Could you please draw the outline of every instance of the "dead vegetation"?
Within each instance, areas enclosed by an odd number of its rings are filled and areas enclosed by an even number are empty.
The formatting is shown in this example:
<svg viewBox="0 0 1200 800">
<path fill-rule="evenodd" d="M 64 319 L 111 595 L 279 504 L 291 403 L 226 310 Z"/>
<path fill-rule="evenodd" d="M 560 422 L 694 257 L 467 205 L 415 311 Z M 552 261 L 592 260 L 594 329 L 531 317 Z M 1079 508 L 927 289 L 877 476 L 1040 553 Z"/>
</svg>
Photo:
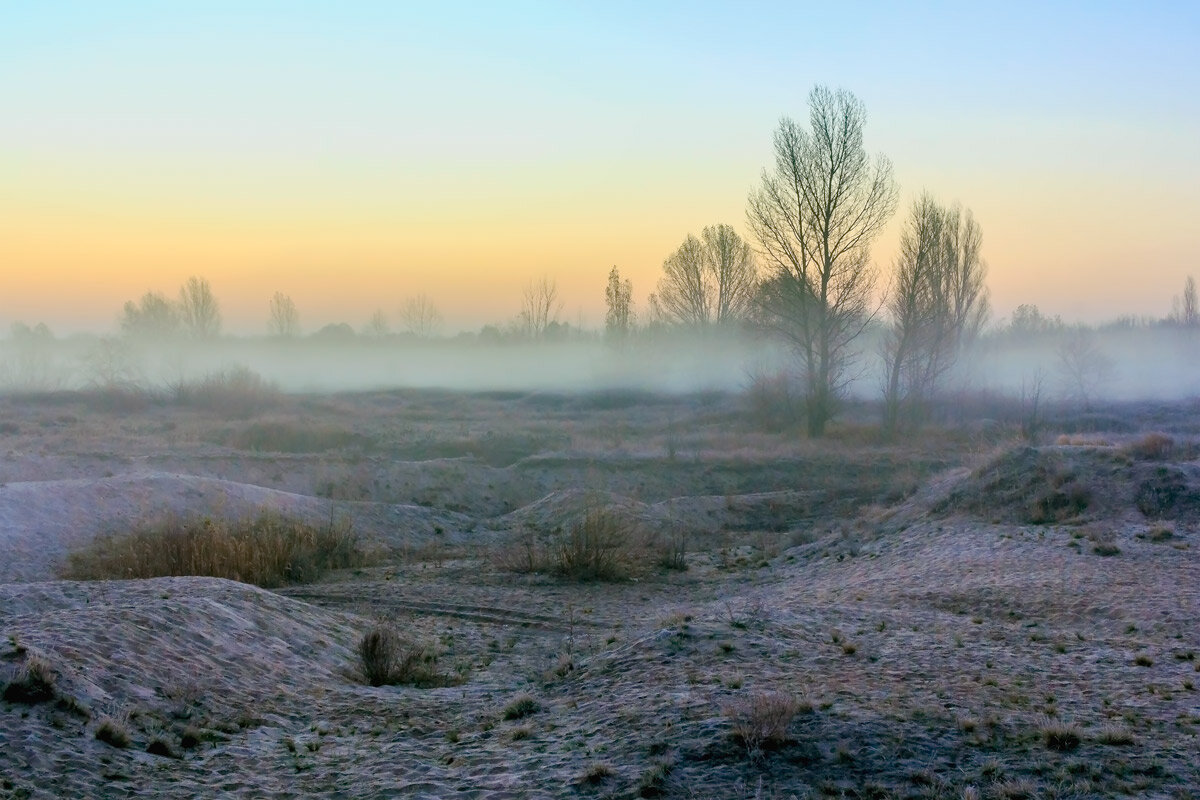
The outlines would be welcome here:
<svg viewBox="0 0 1200 800">
<path fill-rule="evenodd" d="M 363 565 L 369 559 L 349 523 L 315 525 L 265 512 L 257 517 L 233 521 L 215 517 L 189 518 L 169 518 L 157 523 L 144 524 L 128 532 L 98 537 L 88 546 L 71 554 L 61 576 L 73 580 L 139 579 L 166 576 L 205 576 L 227 578 L 268 588 L 315 581 L 328 571 Z"/>
</svg>

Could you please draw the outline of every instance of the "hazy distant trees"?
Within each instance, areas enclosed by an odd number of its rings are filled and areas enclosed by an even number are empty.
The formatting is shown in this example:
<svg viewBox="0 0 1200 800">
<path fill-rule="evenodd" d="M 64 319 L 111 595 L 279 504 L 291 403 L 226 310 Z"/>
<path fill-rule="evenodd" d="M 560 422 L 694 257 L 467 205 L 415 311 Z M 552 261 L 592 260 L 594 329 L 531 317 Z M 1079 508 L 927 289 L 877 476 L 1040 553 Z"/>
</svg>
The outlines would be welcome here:
<svg viewBox="0 0 1200 800">
<path fill-rule="evenodd" d="M 634 315 L 632 299 L 632 285 L 630 280 L 621 278 L 618 268 L 614 265 L 609 274 L 605 294 L 606 307 L 605 330 L 606 339 L 613 343 L 622 343 L 630 337 L 634 323 Z"/>
<path fill-rule="evenodd" d="M 801 362 L 807 428 L 810 436 L 821 436 L 835 412 L 837 400 L 845 384 L 851 346 L 871 320 L 876 273 L 869 264 L 870 246 L 896 209 L 896 190 L 890 162 L 882 155 L 870 159 L 863 144 L 866 108 L 851 92 L 818 86 L 810 94 L 808 129 L 788 117 L 781 120 L 774 136 L 775 161 L 773 169 L 762 174 L 761 187 L 749 197 L 748 218 L 769 272 L 762 299 L 769 324 L 790 340 Z"/>
<path fill-rule="evenodd" d="M 548 277 L 532 280 L 524 289 L 522 297 L 522 306 L 517 322 L 519 331 L 528 338 L 537 339 L 544 337 L 551 325 L 556 323 L 563 304 L 559 298 L 556 282 Z"/>
<path fill-rule="evenodd" d="M 1111 379 L 1114 373 L 1114 361 L 1099 348 L 1093 331 L 1081 328 L 1071 332 L 1061 341 L 1057 349 L 1057 364 L 1066 399 L 1082 404 L 1086 411 L 1091 409 L 1091 404 L 1105 383 Z"/>
<path fill-rule="evenodd" d="M 179 313 L 184 330 L 194 339 L 212 339 L 219 335 L 221 324 L 221 317 L 218 303 L 207 279 L 193 276 L 186 281 L 180 290 Z"/>
<path fill-rule="evenodd" d="M 1064 328 L 1064 324 L 1060 316 L 1049 317 L 1042 314 L 1037 306 L 1032 304 L 1021 304 L 1014 311 L 1010 319 L 1008 331 L 1011 335 L 1022 337 L 1030 337 L 1062 330 Z"/>
<path fill-rule="evenodd" d="M 181 323 L 176 305 L 162 293 L 149 291 L 137 302 L 129 301 L 125 303 L 119 319 L 119 327 L 123 335 L 134 337 L 160 339 L 174 336 L 179 332 Z"/>
<path fill-rule="evenodd" d="M 923 417 L 929 400 L 936 394 L 943 377 L 954 365 L 962 347 L 978 334 L 987 316 L 986 266 L 981 258 L 982 231 L 969 210 L 964 213 L 958 206 L 942 207 L 927 192 L 915 201 L 901 235 L 900 252 L 896 261 L 894 285 L 886 303 L 892 320 L 883 343 L 884 365 L 884 430 L 892 433 L 900 423 L 902 414 L 915 424 Z"/>
<path fill-rule="evenodd" d="M 391 330 L 388 315 L 382 309 L 378 309 L 373 312 L 371 316 L 363 327 L 362 334 L 368 338 L 381 339 L 389 335 Z"/>
<path fill-rule="evenodd" d="M 269 314 L 267 326 L 268 335 L 283 338 L 292 338 L 298 335 L 300 331 L 298 311 L 294 302 L 289 296 L 277 291 L 273 295 L 269 303 Z"/>
<path fill-rule="evenodd" d="M 1173 304 L 1173 310 L 1170 318 L 1172 322 L 1183 327 L 1190 328 L 1200 327 L 1200 309 L 1198 303 L 1196 283 L 1194 277 L 1189 275 L 1185 281 L 1183 293 L 1175 298 Z"/>
<path fill-rule="evenodd" d="M 730 225 L 721 224 L 704 228 L 700 237 L 689 234 L 680 247 L 663 262 L 663 275 L 650 299 L 653 317 L 669 323 L 697 327 L 727 324 L 745 320 L 752 308 L 757 287 L 757 272 L 752 249 Z"/>
<path fill-rule="evenodd" d="M 400 309 L 400 319 L 402 327 L 405 332 L 418 338 L 430 338 L 436 335 L 440 329 L 443 321 L 442 315 L 429 298 L 422 293 L 407 299 Z"/>
</svg>

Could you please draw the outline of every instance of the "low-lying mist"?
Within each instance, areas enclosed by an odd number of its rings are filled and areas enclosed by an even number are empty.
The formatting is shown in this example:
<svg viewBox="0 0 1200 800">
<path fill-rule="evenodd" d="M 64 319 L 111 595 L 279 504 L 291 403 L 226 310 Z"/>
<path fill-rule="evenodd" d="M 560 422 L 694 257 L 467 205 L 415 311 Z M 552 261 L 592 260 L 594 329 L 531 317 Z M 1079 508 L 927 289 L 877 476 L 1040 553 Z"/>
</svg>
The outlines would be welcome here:
<svg viewBox="0 0 1200 800">
<path fill-rule="evenodd" d="M 10 393 L 121 387 L 168 389 L 232 368 L 248 369 L 287 392 L 339 392 L 395 388 L 575 392 L 629 389 L 666 393 L 746 390 L 758 377 L 783 377 L 800 385 L 800 361 L 783 341 L 740 333 L 635 338 L 617 347 L 597 337 L 562 341 L 490 342 L 455 339 L 360 338 L 340 343 L 274 339 L 225 338 L 203 343 L 183 340 L 155 342 L 124 338 L 70 337 L 13 337 L 0 342 L 0 389 Z M 1161 327 L 1098 331 L 1075 329 L 1030 336 L 986 335 L 963 351 L 941 388 L 947 392 L 982 392 L 1015 397 L 1037 388 L 1044 400 L 1093 402 L 1182 398 L 1200 394 L 1200 331 Z M 846 365 L 845 397 L 868 401 L 878 399 L 884 382 L 879 334 L 861 336 Z"/>
</svg>

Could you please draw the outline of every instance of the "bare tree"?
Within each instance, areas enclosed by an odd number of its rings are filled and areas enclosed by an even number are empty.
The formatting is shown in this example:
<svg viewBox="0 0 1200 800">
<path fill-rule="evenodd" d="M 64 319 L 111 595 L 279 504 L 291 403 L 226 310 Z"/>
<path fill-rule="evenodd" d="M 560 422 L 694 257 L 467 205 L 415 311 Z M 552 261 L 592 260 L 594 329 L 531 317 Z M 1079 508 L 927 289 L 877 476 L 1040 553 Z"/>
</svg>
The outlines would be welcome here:
<svg viewBox="0 0 1200 800">
<path fill-rule="evenodd" d="M 557 282 L 547 277 L 530 281 L 524 290 L 522 300 L 522 308 L 518 318 L 518 327 L 524 335 L 532 339 L 542 338 L 550 326 L 555 323 L 562 308 L 562 301 L 558 298 Z"/>
<path fill-rule="evenodd" d="M 401 322 L 405 331 L 419 338 L 430 338 L 436 335 L 442 324 L 442 315 L 427 296 L 422 293 L 408 299 L 401 308 L 400 313 Z"/>
<path fill-rule="evenodd" d="M 609 273 L 605 296 L 607 309 L 605 331 L 607 339 L 613 343 L 620 344 L 627 340 L 634 324 L 634 314 L 632 302 L 632 285 L 629 279 L 622 280 L 617 267 L 614 265 Z"/>
<path fill-rule="evenodd" d="M 122 334 L 134 337 L 143 337 L 159 339 L 176 335 L 180 327 L 180 317 L 178 307 L 163 294 L 153 291 L 145 293 L 138 302 L 127 301 L 124 305 L 119 321 L 119 326 Z"/>
<path fill-rule="evenodd" d="M 943 208 L 926 192 L 914 202 L 909 218 L 902 233 L 894 286 L 887 302 L 892 324 L 883 343 L 885 360 L 884 429 L 892 433 L 897 427 L 903 407 L 912 422 L 920 422 L 928 402 L 937 392 L 944 376 L 954 365 L 963 347 L 978 334 L 987 315 L 986 266 L 980 258 L 982 231 L 969 210 L 964 214 L 958 206 Z"/>
<path fill-rule="evenodd" d="M 769 323 L 792 342 L 802 366 L 807 428 L 810 436 L 821 436 L 835 411 L 852 356 L 850 347 L 871 320 L 876 271 L 869 265 L 870 247 L 896 208 L 896 191 L 890 162 L 883 156 L 870 159 L 863 144 L 866 109 L 852 93 L 818 86 L 809 95 L 810 120 L 808 130 L 789 118 L 782 119 L 774 136 L 775 162 L 773 171 L 764 171 L 761 186 L 749 199 L 748 218 L 770 272 L 763 295 Z"/>
<path fill-rule="evenodd" d="M 757 269 L 751 248 L 730 225 L 721 224 L 704 228 L 699 238 L 689 235 L 677 251 L 666 259 L 653 303 L 663 321 L 695 326 L 722 325 L 745 320 L 752 310 L 757 284 Z"/>
<path fill-rule="evenodd" d="M 1115 369 L 1114 361 L 1098 347 L 1094 333 L 1082 328 L 1069 333 L 1057 347 L 1057 360 L 1064 392 L 1068 399 L 1082 404 L 1085 410 L 1090 410 L 1092 402 L 1101 389 L 1113 376 Z"/>
<path fill-rule="evenodd" d="M 390 332 L 390 324 L 387 314 L 381 309 L 377 309 L 371 316 L 363 328 L 363 335 L 369 337 L 378 339 L 387 336 Z"/>
<path fill-rule="evenodd" d="M 184 329 L 195 339 L 213 339 L 220 333 L 221 317 L 218 304 L 207 279 L 194 276 L 188 279 L 180 290 L 179 312 Z"/>
<path fill-rule="evenodd" d="M 289 296 L 277 291 L 272 297 L 269 304 L 269 316 L 267 326 L 268 335 L 284 338 L 293 338 L 300 333 L 299 316 L 295 303 Z"/>
<path fill-rule="evenodd" d="M 1176 297 L 1173 304 L 1174 308 L 1172 316 L 1174 322 L 1182 327 L 1191 328 L 1200 327 L 1200 308 L 1198 304 L 1196 283 L 1194 277 L 1188 276 L 1185 281 L 1184 289 L 1182 295 Z"/>
</svg>

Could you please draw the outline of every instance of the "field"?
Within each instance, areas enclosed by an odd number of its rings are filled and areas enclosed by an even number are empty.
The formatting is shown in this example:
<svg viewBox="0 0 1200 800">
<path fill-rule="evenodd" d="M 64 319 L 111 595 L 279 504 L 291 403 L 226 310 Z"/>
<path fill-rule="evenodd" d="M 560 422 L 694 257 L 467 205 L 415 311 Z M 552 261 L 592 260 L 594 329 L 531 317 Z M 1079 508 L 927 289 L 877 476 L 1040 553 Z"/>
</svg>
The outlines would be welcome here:
<svg viewBox="0 0 1200 800">
<path fill-rule="evenodd" d="M 1047 798 L 1200 796 L 1200 409 L 1194 403 L 1126 404 L 1073 414 L 1051 410 L 1038 444 L 1023 442 L 1016 419 L 964 419 L 892 441 L 881 440 L 868 409 L 850 408 L 828 439 L 811 442 L 794 430 L 764 430 L 739 394 L 402 391 L 269 395 L 245 406 L 214 399 L 69 392 L 3 398 L 0 410 L 0 797 L 312 797 Z M 235 577 L 247 576 L 251 532 L 278 551 L 292 525 L 355 547 L 287 563 L 258 587 L 223 577 L 172 576 L 122 580 L 166 562 L 168 537 L 228 548 Z M 407 671 L 369 680 L 361 644 L 372 630 L 408 659 Z"/>
</svg>

